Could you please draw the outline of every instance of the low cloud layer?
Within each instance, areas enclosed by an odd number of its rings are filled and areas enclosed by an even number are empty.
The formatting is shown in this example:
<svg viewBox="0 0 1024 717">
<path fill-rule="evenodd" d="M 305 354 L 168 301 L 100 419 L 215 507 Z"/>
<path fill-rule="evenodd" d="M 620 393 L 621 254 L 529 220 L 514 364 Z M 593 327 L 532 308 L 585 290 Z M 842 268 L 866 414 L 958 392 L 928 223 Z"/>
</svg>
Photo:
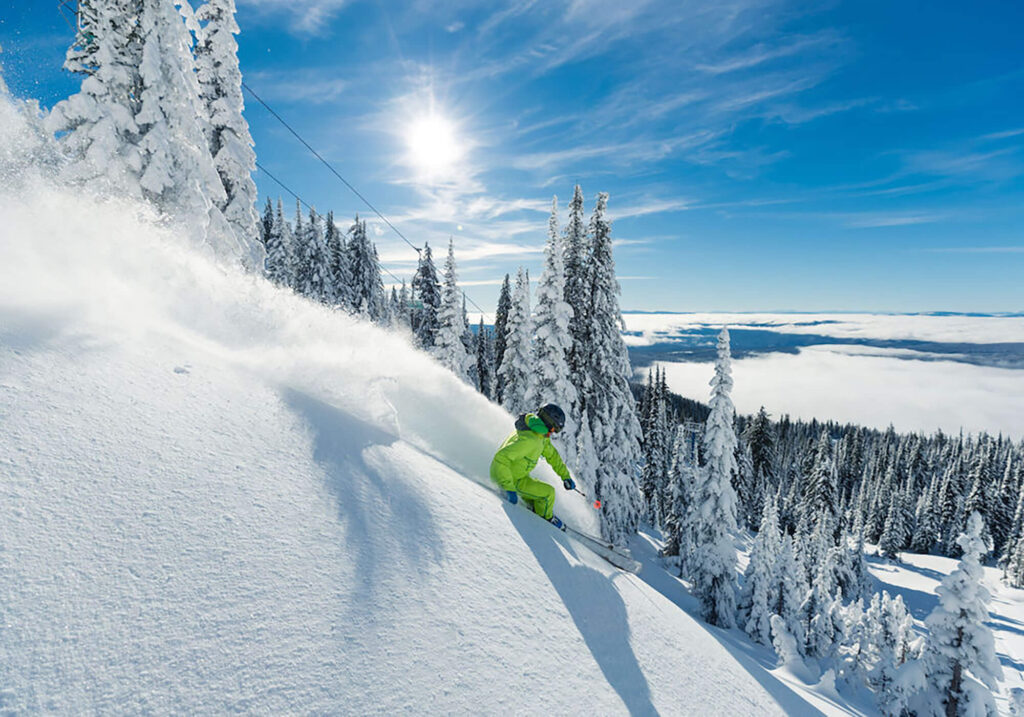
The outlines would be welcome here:
<svg viewBox="0 0 1024 717">
<path fill-rule="evenodd" d="M 738 328 L 746 327 L 796 334 L 811 334 L 854 339 L 907 340 L 958 343 L 993 343 L 1024 342 L 1024 316 L 987 316 L 949 315 L 800 313 L 796 314 L 762 313 L 688 313 L 684 314 L 627 314 L 626 321 L 629 330 L 641 334 L 630 338 L 629 345 L 648 345 L 694 329 L 708 326 Z"/>
<path fill-rule="evenodd" d="M 951 434 L 959 431 L 1001 433 L 1017 439 L 1024 438 L 1024 372 L 1016 370 L 975 366 L 947 361 L 907 360 L 877 349 L 873 356 L 817 345 L 793 354 L 775 354 L 738 360 L 733 363 L 734 388 L 733 399 L 739 413 L 755 413 L 762 404 L 776 418 L 785 413 L 801 419 L 830 419 L 883 429 L 891 423 L 899 431 L 932 432 L 939 428 Z M 684 396 L 707 401 L 712 370 L 711 363 L 658 363 L 665 369 L 670 389 Z"/>
</svg>

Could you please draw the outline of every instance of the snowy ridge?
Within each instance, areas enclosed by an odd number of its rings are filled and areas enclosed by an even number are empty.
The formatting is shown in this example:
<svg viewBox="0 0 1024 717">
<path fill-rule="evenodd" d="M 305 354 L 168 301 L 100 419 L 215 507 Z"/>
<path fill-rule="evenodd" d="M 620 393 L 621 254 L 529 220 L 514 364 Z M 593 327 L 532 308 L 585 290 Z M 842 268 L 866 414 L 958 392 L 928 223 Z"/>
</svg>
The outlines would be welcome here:
<svg viewBox="0 0 1024 717">
<path fill-rule="evenodd" d="M 0 583 L 4 589 L 0 627 L 0 708 L 15 712 L 330 712 L 572 713 L 585 709 L 601 714 L 704 713 L 773 714 L 807 704 L 748 659 L 735 657 L 714 634 L 645 583 L 616 570 L 536 518 L 497 500 L 485 478 L 492 453 L 512 419 L 401 337 L 296 298 L 262 281 L 215 264 L 136 204 L 86 196 L 24 173 L 4 155 L 0 243 L 0 485 Z M 558 513 L 583 531 L 597 532 L 585 500 L 559 490 Z M 6 103 L 0 139 L 15 137 L 36 152 Z"/>
</svg>

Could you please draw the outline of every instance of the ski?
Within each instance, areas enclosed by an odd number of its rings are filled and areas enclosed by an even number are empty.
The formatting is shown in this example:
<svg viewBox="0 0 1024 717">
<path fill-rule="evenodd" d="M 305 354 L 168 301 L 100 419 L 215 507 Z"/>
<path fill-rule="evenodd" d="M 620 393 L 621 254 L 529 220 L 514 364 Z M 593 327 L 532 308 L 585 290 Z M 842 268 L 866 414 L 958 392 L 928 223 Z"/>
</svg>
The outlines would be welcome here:
<svg viewBox="0 0 1024 717">
<path fill-rule="evenodd" d="M 634 559 L 626 548 L 621 548 L 608 541 L 603 540 L 577 530 L 562 522 L 561 528 L 545 520 L 552 527 L 568 534 L 577 542 L 615 567 L 622 570 L 635 574 L 640 571 L 642 564 Z M 544 519 L 534 513 L 526 505 L 520 506 L 543 521 Z"/>
<path fill-rule="evenodd" d="M 631 557 L 626 549 L 617 547 L 613 544 L 595 538 L 566 525 L 564 529 L 575 540 L 580 543 L 615 567 L 634 574 L 638 573 L 643 565 Z"/>
</svg>

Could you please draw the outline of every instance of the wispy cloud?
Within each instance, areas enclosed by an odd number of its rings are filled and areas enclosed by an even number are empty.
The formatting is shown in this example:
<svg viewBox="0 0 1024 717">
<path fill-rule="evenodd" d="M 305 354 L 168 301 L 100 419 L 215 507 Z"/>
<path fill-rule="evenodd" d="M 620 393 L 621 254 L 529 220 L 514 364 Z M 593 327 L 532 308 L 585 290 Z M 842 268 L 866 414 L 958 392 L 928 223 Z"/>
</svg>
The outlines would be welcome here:
<svg viewBox="0 0 1024 717">
<path fill-rule="evenodd" d="M 793 125 L 806 123 L 823 117 L 840 113 L 867 106 L 877 101 L 876 98 L 857 98 L 849 100 L 834 102 L 816 106 L 802 106 L 788 103 L 769 107 L 761 114 L 766 118 L 780 121 L 784 123 Z"/>
<path fill-rule="evenodd" d="M 599 158 L 605 158 L 614 163 L 621 164 L 636 161 L 658 161 L 682 150 L 695 148 L 713 141 L 719 134 L 706 130 L 683 136 L 663 139 L 643 138 L 610 144 L 582 146 L 566 150 L 532 153 L 511 158 L 511 166 L 518 169 L 533 170 L 564 166 L 577 162 Z"/>
<path fill-rule="evenodd" d="M 925 212 L 917 213 L 865 213 L 853 215 L 846 215 L 845 226 L 852 228 L 873 228 L 906 226 L 933 223 L 940 221 L 946 218 L 945 214 Z"/>
<path fill-rule="evenodd" d="M 678 199 L 651 199 L 624 206 L 616 206 L 613 202 L 609 207 L 609 215 L 614 220 L 671 212 L 677 212 L 691 209 L 697 203 L 679 197 Z"/>
<path fill-rule="evenodd" d="M 984 140 L 999 140 L 1006 139 L 1022 135 L 1024 135 L 1024 127 L 986 134 L 980 138 Z"/>
<path fill-rule="evenodd" d="M 1024 254 L 1024 246 L 993 246 L 988 247 L 952 247 L 926 248 L 919 250 L 928 253 L 976 254 Z"/>
<path fill-rule="evenodd" d="M 836 37 L 832 32 L 824 32 L 817 35 L 804 37 L 797 36 L 775 46 L 765 43 L 758 43 L 746 51 L 712 64 L 697 64 L 696 69 L 713 75 L 717 75 L 752 68 L 778 59 L 795 55 L 813 47 L 838 41 Z"/>
<path fill-rule="evenodd" d="M 293 33 L 307 35 L 322 35 L 328 32 L 328 23 L 349 0 L 238 0 L 238 6 L 252 9 L 262 13 L 276 15 L 283 14 L 289 18 L 288 27 Z"/>
<path fill-rule="evenodd" d="M 322 68 L 297 68 L 284 71 L 260 71 L 247 74 L 247 81 L 259 95 L 269 101 L 278 101 L 318 105 L 336 101 L 350 85 L 348 80 L 339 76 L 338 68 L 332 67 Z"/>
<path fill-rule="evenodd" d="M 915 151 L 905 152 L 903 158 L 906 171 L 910 173 L 950 177 L 968 177 L 981 180 L 1000 181 L 1011 179 L 1024 173 L 1024 164 L 1017 155 L 1020 150 L 1016 147 L 1008 147 L 986 152 L 978 151 L 968 148 L 962 149 Z"/>
</svg>

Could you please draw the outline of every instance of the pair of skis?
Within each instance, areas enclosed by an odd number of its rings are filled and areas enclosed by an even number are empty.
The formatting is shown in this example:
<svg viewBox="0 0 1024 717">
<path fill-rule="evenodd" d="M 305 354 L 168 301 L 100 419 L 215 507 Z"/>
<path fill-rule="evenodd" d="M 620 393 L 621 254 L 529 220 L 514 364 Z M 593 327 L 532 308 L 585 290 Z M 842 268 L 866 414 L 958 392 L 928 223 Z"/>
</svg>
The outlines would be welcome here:
<svg viewBox="0 0 1024 717">
<path fill-rule="evenodd" d="M 635 574 L 640 571 L 642 564 L 634 559 L 627 548 L 617 546 L 611 542 L 579 531 L 565 524 L 563 520 L 561 530 L 569 535 L 576 541 L 615 567 L 622 570 Z M 532 510 L 524 506 L 525 509 L 536 515 Z M 546 520 L 553 528 L 557 527 Z"/>
<path fill-rule="evenodd" d="M 634 574 L 640 571 L 642 564 L 634 559 L 627 548 L 617 546 L 612 543 L 581 532 L 563 523 L 563 531 L 580 543 L 615 567 Z"/>
</svg>

